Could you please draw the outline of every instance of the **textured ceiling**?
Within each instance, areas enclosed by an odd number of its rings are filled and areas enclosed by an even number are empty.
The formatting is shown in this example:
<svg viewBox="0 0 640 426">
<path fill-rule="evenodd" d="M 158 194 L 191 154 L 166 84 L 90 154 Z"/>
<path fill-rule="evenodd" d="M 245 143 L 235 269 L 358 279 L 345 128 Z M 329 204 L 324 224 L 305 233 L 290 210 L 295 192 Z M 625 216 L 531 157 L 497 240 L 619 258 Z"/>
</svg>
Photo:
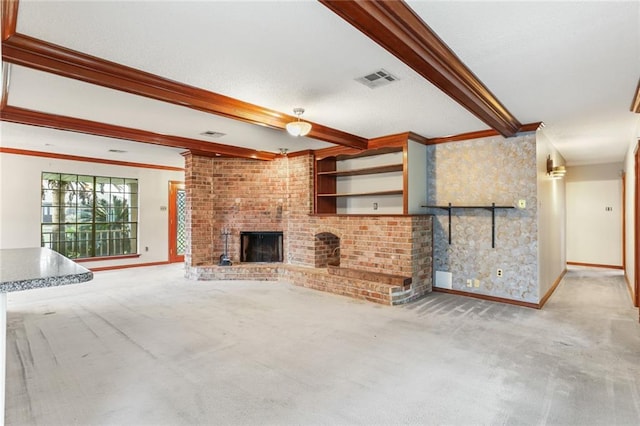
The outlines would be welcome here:
<svg viewBox="0 0 640 426">
<path fill-rule="evenodd" d="M 410 130 L 429 138 L 486 129 L 486 125 L 368 38 L 318 2 L 227 1 L 185 2 L 174 1 L 134 2 L 105 1 L 77 2 L 20 1 L 17 32 L 180 82 L 289 114 L 295 106 L 303 106 L 306 119 L 369 139 Z M 544 121 L 547 135 L 571 165 L 621 161 L 629 145 L 638 135 L 638 115 L 628 110 L 640 73 L 640 2 L 456 2 L 408 1 L 408 3 L 522 123 Z M 275 152 L 283 146 L 291 150 L 316 149 L 331 145 L 307 138 L 295 139 L 283 132 L 226 119 L 201 112 L 14 66 L 12 70 L 9 104 L 59 114 L 196 139 L 203 130 L 214 130 L 228 134 L 214 142 Z M 371 90 L 354 79 L 382 67 L 401 79 L 394 84 Z"/>
</svg>

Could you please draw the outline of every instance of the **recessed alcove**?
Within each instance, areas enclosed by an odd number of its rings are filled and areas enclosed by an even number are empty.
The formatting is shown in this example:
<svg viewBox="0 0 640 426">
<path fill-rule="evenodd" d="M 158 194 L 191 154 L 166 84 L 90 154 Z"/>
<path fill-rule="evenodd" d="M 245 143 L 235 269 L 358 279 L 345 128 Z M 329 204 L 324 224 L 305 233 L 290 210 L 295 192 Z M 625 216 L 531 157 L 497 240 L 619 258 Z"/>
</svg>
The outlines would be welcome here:
<svg viewBox="0 0 640 426">
<path fill-rule="evenodd" d="M 340 238 L 334 234 L 329 232 L 322 232 L 315 235 L 314 240 L 315 266 L 317 268 L 324 268 L 329 265 L 334 266 L 340 266 Z"/>
</svg>

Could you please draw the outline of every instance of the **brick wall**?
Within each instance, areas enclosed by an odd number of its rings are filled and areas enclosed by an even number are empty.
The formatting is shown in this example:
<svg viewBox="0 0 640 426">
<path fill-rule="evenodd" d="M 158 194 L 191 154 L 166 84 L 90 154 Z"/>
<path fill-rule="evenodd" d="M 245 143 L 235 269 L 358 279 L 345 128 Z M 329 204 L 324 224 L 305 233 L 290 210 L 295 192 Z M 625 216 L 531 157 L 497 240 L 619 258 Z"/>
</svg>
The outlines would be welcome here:
<svg viewBox="0 0 640 426">
<path fill-rule="evenodd" d="M 185 257 L 187 276 L 196 279 L 237 276 L 248 277 L 246 271 L 224 272 L 213 266 L 224 249 L 224 242 L 220 234 L 224 228 L 230 229 L 229 254 L 236 270 L 239 258 L 241 231 L 282 231 L 284 235 L 284 264 L 310 268 L 325 267 L 327 255 L 339 245 L 340 267 L 382 274 L 392 274 L 412 278 L 411 289 L 394 289 L 395 298 L 401 302 L 417 297 L 431 290 L 432 262 L 432 216 L 312 216 L 313 188 L 313 155 L 293 156 L 270 161 L 224 158 L 204 158 L 192 155 L 186 155 L 187 224 L 190 246 Z M 331 281 L 336 288 L 342 286 L 336 277 L 329 278 L 322 274 L 312 274 L 316 282 L 314 289 Z M 298 271 L 289 275 L 295 284 L 303 285 L 300 280 L 311 275 Z M 390 290 L 385 302 L 392 299 Z M 321 236 L 334 235 L 328 239 Z"/>
</svg>

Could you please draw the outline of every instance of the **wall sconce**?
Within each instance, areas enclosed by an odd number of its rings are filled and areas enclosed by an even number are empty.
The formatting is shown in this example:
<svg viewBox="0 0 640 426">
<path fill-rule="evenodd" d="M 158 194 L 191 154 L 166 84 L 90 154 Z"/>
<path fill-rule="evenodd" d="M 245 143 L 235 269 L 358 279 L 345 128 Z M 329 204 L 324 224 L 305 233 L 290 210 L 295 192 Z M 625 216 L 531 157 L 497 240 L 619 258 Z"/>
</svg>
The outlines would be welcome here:
<svg viewBox="0 0 640 426">
<path fill-rule="evenodd" d="M 547 174 L 552 178 L 557 179 L 562 178 L 566 175 L 566 170 L 564 166 L 554 166 L 553 161 L 550 155 L 549 155 L 547 159 Z"/>
</svg>

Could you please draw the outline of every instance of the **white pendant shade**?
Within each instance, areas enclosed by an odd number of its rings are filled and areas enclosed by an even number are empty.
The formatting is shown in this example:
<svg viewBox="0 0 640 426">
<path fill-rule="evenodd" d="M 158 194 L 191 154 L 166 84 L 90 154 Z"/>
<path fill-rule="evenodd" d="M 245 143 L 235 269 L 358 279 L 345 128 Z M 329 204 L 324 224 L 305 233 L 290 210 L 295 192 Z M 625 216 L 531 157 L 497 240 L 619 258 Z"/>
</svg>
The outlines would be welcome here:
<svg viewBox="0 0 640 426">
<path fill-rule="evenodd" d="M 304 108 L 294 108 L 294 114 L 298 117 L 297 121 L 291 122 L 286 124 L 286 129 L 288 133 L 294 136 L 305 136 L 310 132 L 312 127 L 310 123 L 305 122 L 301 121 L 301 117 L 304 112 Z"/>
<path fill-rule="evenodd" d="M 301 121 L 291 122 L 286 124 L 286 129 L 288 133 L 294 136 L 303 136 L 307 135 L 310 131 L 312 127 L 310 123 L 305 122 Z"/>
</svg>

